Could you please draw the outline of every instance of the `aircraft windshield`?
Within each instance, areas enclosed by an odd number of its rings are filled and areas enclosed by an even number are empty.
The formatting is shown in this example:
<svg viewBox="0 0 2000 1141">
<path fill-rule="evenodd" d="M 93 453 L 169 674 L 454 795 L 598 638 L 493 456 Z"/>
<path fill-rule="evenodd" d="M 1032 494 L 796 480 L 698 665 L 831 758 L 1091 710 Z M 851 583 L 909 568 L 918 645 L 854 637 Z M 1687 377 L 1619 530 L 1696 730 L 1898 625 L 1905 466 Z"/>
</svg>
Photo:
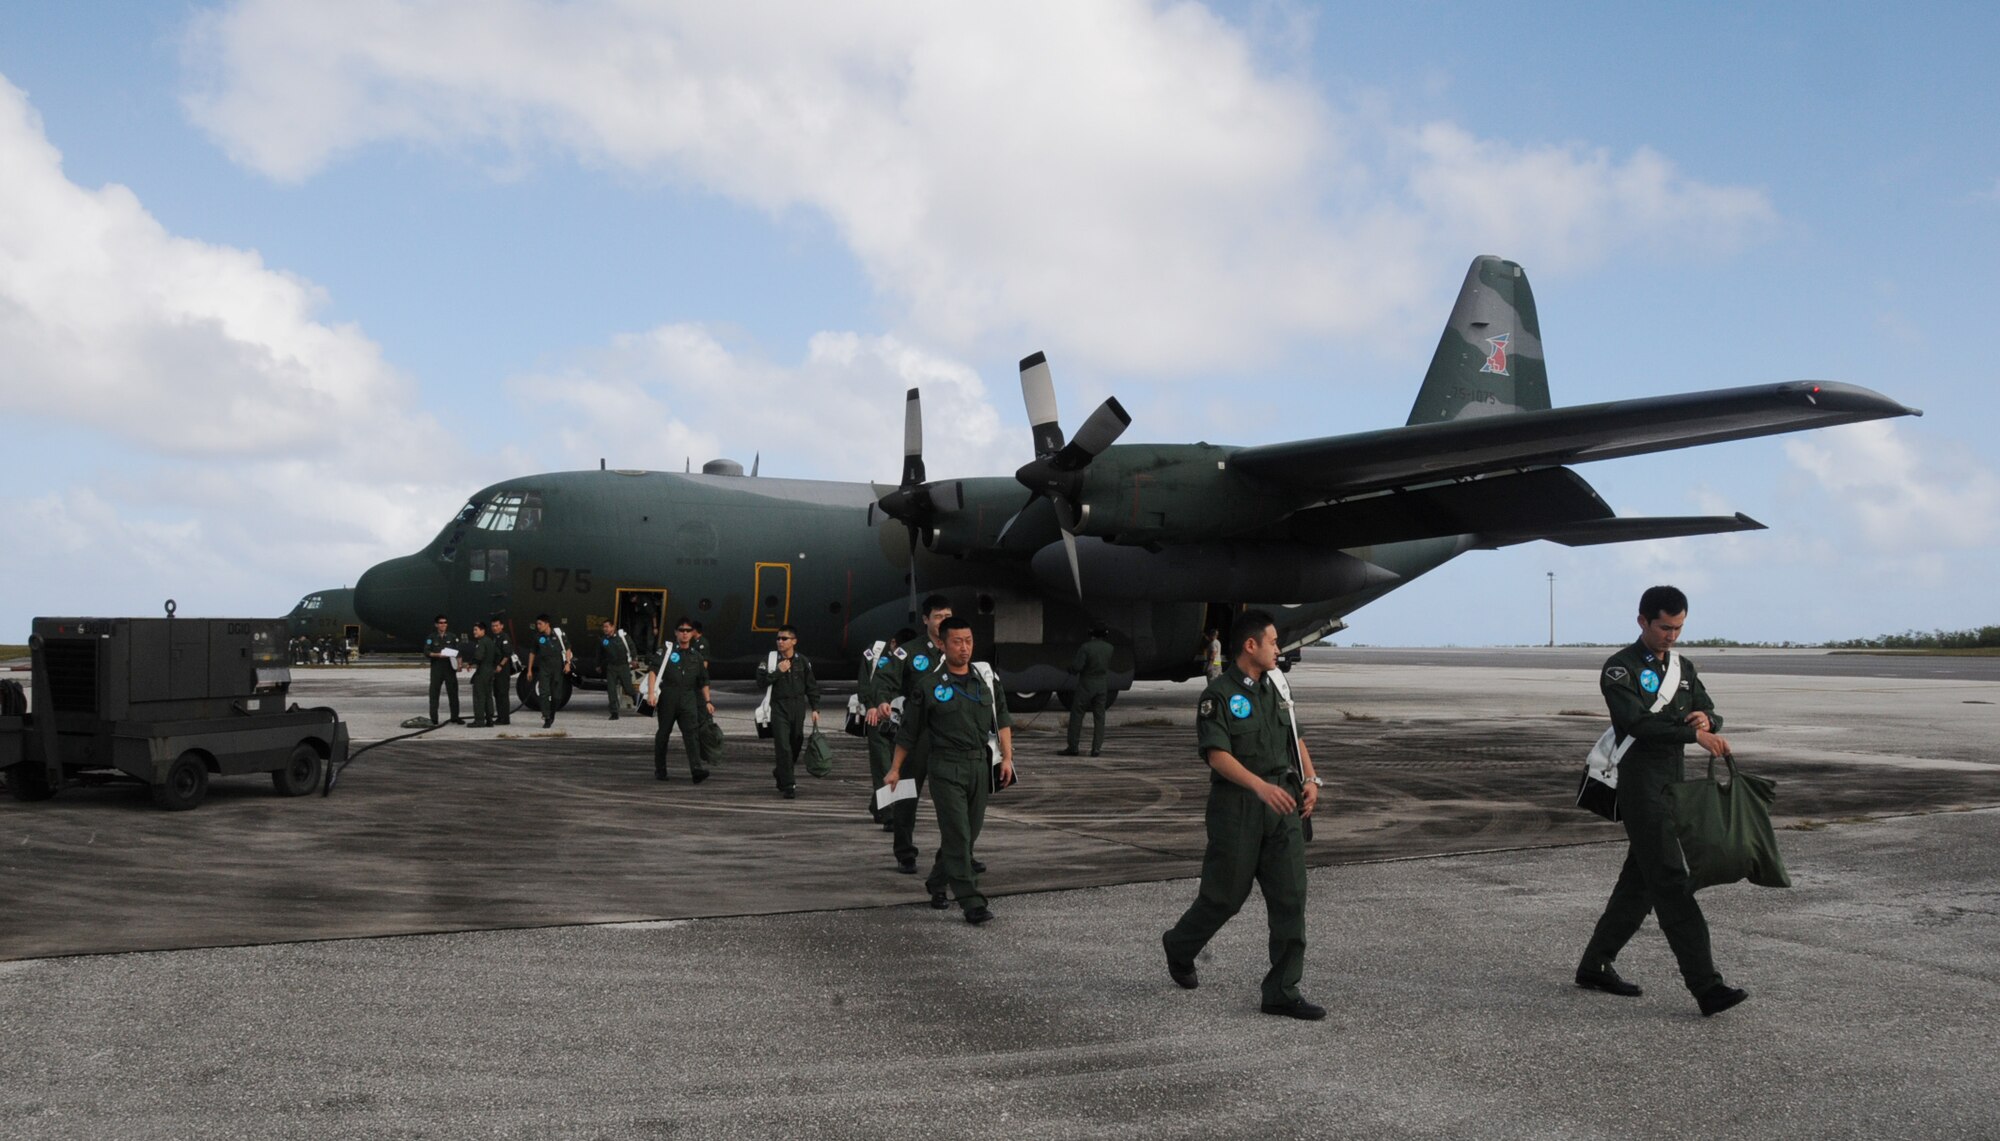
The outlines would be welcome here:
<svg viewBox="0 0 2000 1141">
<path fill-rule="evenodd" d="M 316 594 L 303 598 L 299 605 L 299 609 L 304 610 L 315 610 L 321 608 L 323 601 L 321 595 Z"/>
<path fill-rule="evenodd" d="M 540 492 L 506 492 L 495 496 L 478 515 L 475 527 L 482 530 L 495 531 L 530 531 L 538 529 L 542 513 L 542 498 Z"/>
</svg>

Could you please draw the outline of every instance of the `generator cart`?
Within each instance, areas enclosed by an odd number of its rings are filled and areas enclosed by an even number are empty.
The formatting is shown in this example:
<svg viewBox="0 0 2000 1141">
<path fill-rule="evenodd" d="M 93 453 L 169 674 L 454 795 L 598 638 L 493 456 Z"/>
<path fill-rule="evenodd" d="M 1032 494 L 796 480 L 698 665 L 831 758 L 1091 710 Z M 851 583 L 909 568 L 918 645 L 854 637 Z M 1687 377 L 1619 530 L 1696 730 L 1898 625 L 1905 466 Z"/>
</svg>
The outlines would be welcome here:
<svg viewBox="0 0 2000 1141">
<path fill-rule="evenodd" d="M 298 797 L 321 788 L 330 767 L 346 760 L 348 731 L 333 709 L 288 706 L 287 630 L 283 619 L 176 619 L 171 601 L 165 618 L 36 618 L 31 639 L 31 703 L 17 682 L 0 682 L 0 769 L 18 800 L 45 800 L 65 786 L 137 779 L 150 787 L 155 804 L 170 810 L 189 810 L 204 801 L 211 777 L 268 772 L 279 794 Z"/>
</svg>

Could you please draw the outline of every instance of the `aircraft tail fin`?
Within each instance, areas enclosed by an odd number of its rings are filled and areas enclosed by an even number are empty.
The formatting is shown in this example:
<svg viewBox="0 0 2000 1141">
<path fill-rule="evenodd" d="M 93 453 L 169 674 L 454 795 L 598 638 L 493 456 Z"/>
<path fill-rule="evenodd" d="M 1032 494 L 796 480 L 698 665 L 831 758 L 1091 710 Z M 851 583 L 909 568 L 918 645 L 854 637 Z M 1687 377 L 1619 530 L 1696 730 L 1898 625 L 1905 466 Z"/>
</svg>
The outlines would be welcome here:
<svg viewBox="0 0 2000 1141">
<path fill-rule="evenodd" d="M 1491 255 L 1474 259 L 1408 420 L 1408 425 L 1452 421 L 1476 416 L 1548 409 L 1551 405 L 1536 308 L 1525 271 L 1517 264 Z"/>
</svg>

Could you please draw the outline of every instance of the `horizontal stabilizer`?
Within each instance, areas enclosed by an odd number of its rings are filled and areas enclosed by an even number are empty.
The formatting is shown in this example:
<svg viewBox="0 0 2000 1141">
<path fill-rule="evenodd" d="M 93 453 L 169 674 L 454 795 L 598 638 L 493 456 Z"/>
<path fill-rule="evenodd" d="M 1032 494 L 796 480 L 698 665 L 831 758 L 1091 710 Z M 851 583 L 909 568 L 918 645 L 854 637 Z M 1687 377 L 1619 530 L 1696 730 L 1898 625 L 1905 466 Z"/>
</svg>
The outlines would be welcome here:
<svg viewBox="0 0 2000 1141">
<path fill-rule="evenodd" d="M 1483 532 L 1476 546 L 1489 549 L 1535 540 L 1546 540 L 1573 547 L 1767 529 L 1764 525 L 1739 512 L 1732 516 L 1676 516 L 1615 518 L 1581 521 L 1568 526 L 1547 528 L 1531 532 Z"/>
<path fill-rule="evenodd" d="M 1228 461 L 1235 470 L 1292 490 L 1330 498 L 1489 473 L 1601 460 L 1897 416 L 1922 414 L 1865 387 L 1831 382 L 1800 381 L 1662 397 L 1635 399 L 1426 424 L 1240 449 Z"/>
</svg>

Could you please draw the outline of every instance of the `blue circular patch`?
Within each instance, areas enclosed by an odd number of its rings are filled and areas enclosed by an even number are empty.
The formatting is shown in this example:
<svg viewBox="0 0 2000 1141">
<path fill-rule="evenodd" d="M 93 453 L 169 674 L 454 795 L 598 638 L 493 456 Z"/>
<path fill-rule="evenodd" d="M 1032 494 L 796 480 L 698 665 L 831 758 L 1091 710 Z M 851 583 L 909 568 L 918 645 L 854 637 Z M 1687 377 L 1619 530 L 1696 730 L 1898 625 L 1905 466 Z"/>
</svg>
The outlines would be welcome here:
<svg viewBox="0 0 2000 1141">
<path fill-rule="evenodd" d="M 681 655 L 676 651 L 671 653 L 668 660 L 672 663 L 678 664 L 681 659 Z"/>
<path fill-rule="evenodd" d="M 1246 719 L 1251 715 L 1252 703 L 1246 695 L 1240 694 L 1233 694 L 1229 700 L 1229 709 L 1232 715 L 1239 719 Z"/>
<path fill-rule="evenodd" d="M 954 696 L 954 688 L 945 684 L 938 684 L 933 691 L 933 696 L 938 702 L 943 703 L 951 701 Z"/>
<path fill-rule="evenodd" d="M 1648 693 L 1656 693 L 1660 687 L 1662 678 L 1652 670 L 1645 670 L 1640 677 L 1640 684 L 1643 690 Z"/>
<path fill-rule="evenodd" d="M 913 660 L 914 668 L 919 672 L 927 671 L 931 663 L 927 655 L 919 654 Z"/>
</svg>

